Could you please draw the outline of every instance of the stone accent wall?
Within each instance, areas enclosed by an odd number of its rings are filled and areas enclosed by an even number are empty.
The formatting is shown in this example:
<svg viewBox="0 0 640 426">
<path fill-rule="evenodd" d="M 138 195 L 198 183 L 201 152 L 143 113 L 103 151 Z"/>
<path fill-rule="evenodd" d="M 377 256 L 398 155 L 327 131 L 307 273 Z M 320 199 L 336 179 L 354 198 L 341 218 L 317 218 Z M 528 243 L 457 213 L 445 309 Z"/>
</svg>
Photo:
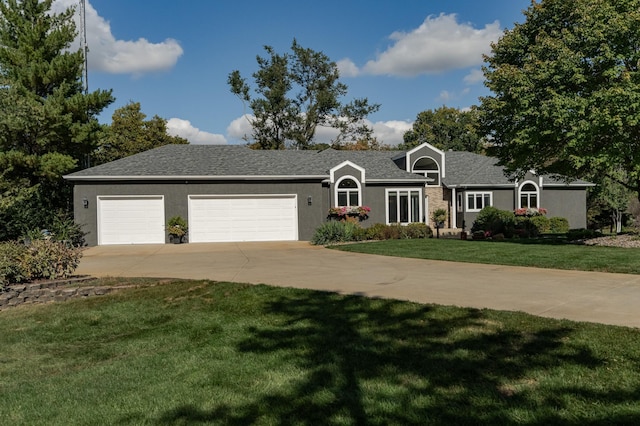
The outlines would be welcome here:
<svg viewBox="0 0 640 426">
<path fill-rule="evenodd" d="M 433 229 L 435 229 L 435 224 L 431 218 L 432 212 L 440 208 L 444 209 L 448 212 L 447 216 L 447 220 L 445 223 L 445 228 L 451 228 L 450 214 L 451 210 L 450 205 L 451 190 L 441 187 L 425 187 L 425 195 L 428 196 L 428 207 L 429 211 L 426 214 L 427 224 Z"/>
<path fill-rule="evenodd" d="M 102 286 L 85 286 L 79 287 L 69 286 L 71 284 L 95 279 L 90 277 L 85 277 L 61 281 L 52 281 L 35 283 L 17 284 L 7 286 L 3 292 L 0 292 L 0 310 L 24 304 L 31 303 L 61 302 L 73 298 L 77 298 L 103 295 L 111 292 L 114 288 Z"/>
</svg>

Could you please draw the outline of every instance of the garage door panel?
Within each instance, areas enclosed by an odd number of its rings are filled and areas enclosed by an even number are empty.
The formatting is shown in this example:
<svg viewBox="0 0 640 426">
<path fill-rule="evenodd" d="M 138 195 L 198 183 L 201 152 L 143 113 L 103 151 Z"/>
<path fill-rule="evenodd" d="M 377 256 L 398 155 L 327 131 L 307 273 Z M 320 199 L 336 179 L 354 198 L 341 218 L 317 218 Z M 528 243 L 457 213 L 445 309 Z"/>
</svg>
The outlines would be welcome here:
<svg viewBox="0 0 640 426">
<path fill-rule="evenodd" d="M 190 227 L 190 242 L 200 242 L 264 241 L 297 240 L 297 200 L 294 195 L 269 197 L 248 195 L 235 197 L 218 196 L 204 197 L 190 197 L 189 203 Z"/>
<path fill-rule="evenodd" d="M 165 242 L 164 219 L 164 200 L 163 196 L 139 197 L 102 197 L 98 196 L 98 237 L 100 245 L 121 244 L 160 244 Z"/>
</svg>

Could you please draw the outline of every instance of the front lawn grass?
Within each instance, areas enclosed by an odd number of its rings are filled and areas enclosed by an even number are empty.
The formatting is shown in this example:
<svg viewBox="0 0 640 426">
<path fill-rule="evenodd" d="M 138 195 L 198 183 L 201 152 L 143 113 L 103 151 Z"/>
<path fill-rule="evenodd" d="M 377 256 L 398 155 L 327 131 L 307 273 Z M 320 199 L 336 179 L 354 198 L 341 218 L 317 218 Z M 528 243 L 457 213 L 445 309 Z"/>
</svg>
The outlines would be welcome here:
<svg viewBox="0 0 640 426">
<path fill-rule="evenodd" d="M 401 425 L 453 424 L 457 425 L 640 424 L 640 330 L 541 318 L 525 314 L 418 304 L 300 290 L 203 281 L 170 281 L 159 285 L 125 290 L 105 296 L 41 306 L 25 306 L 0 312 L 0 423 L 15 425 L 133 424 L 138 425 L 208 424 Z"/>
<path fill-rule="evenodd" d="M 568 244 L 551 240 L 522 240 L 506 241 L 442 239 L 431 239 L 397 240 L 388 240 L 344 245 L 331 247 L 344 251 L 413 258 L 489 264 L 579 270 L 636 274 L 640 274 L 640 248 L 605 247 Z"/>
</svg>

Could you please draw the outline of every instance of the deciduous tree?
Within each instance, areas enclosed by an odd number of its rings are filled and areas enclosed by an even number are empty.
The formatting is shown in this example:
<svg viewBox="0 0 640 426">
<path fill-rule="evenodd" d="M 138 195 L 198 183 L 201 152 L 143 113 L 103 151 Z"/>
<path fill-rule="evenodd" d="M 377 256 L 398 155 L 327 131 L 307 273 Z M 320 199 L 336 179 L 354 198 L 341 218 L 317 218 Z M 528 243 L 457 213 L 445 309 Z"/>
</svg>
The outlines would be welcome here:
<svg viewBox="0 0 640 426">
<path fill-rule="evenodd" d="M 532 169 L 542 173 L 555 173 L 577 178 L 586 176 L 607 177 L 627 187 L 640 197 L 640 0 L 542 0 L 533 2 L 525 12 L 525 21 L 504 33 L 500 40 L 493 44 L 491 54 L 487 56 L 485 70 L 486 84 L 493 94 L 482 99 L 483 124 L 493 143 L 492 152 L 509 171 L 521 175 Z M 624 179 L 617 174 L 621 169 Z"/>
<path fill-rule="evenodd" d="M 104 135 L 93 156 L 95 164 L 99 164 L 125 157 L 157 147 L 169 144 L 188 144 L 187 140 L 178 136 L 172 136 L 167 133 L 166 120 L 156 115 L 151 120 L 146 120 L 146 115 L 142 112 L 140 102 L 131 102 L 113 112 L 111 125 L 105 126 Z"/>
<path fill-rule="evenodd" d="M 476 106 L 464 112 L 456 108 L 443 106 L 434 110 L 426 110 L 419 113 L 411 129 L 403 135 L 404 143 L 400 145 L 400 149 L 409 149 L 426 142 L 442 150 L 449 150 L 466 151 L 480 153 L 484 151 L 485 141 L 481 134 L 479 127 L 479 115 Z"/>
<path fill-rule="evenodd" d="M 363 135 L 370 135 L 371 129 L 363 122 L 366 117 L 379 109 L 379 104 L 370 105 L 367 99 L 356 99 L 344 105 L 341 100 L 347 93 L 347 86 L 340 81 L 337 65 L 324 54 L 301 46 L 294 40 L 291 47 L 291 53 L 279 54 L 271 46 L 265 46 L 266 57 L 257 56 L 259 70 L 252 74 L 255 81 L 255 95 L 251 95 L 251 88 L 238 69 L 229 74 L 228 81 L 231 91 L 247 104 L 253 113 L 251 142 L 253 147 L 263 149 L 283 149 L 287 147 L 306 149 L 312 146 L 317 126 L 333 127 L 340 131 L 332 145 L 359 139 Z"/>
</svg>

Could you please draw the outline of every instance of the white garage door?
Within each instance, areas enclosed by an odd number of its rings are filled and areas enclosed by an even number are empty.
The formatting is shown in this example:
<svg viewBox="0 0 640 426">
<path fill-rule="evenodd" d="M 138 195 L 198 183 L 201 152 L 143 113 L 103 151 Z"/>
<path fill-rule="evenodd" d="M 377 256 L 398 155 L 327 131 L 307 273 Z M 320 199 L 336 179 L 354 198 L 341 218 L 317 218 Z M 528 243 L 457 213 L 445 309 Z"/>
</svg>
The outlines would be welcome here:
<svg viewBox="0 0 640 426">
<path fill-rule="evenodd" d="M 298 240 L 298 231 L 297 200 L 296 195 L 277 195 L 271 196 L 251 195 L 241 196 L 189 196 L 189 242 L 218 242 Z"/>
<path fill-rule="evenodd" d="M 164 201 L 163 196 L 121 196 L 99 196 L 97 200 L 98 218 L 98 245 L 123 244 L 161 244 L 165 242 L 164 216 Z"/>
</svg>

